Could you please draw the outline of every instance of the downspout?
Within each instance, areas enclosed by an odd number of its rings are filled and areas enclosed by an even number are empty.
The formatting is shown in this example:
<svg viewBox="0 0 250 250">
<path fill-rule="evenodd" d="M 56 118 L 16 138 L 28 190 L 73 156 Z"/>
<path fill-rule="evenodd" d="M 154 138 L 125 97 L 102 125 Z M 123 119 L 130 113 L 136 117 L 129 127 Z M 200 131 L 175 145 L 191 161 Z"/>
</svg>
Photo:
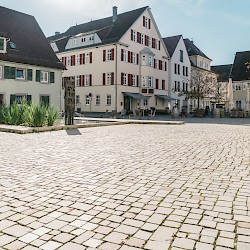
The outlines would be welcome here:
<svg viewBox="0 0 250 250">
<path fill-rule="evenodd" d="M 118 108 L 118 73 L 117 75 L 118 71 L 118 53 L 117 44 L 115 44 L 116 48 L 116 58 L 115 62 L 116 60 L 115 65 L 115 110 L 117 114 Z"/>
</svg>

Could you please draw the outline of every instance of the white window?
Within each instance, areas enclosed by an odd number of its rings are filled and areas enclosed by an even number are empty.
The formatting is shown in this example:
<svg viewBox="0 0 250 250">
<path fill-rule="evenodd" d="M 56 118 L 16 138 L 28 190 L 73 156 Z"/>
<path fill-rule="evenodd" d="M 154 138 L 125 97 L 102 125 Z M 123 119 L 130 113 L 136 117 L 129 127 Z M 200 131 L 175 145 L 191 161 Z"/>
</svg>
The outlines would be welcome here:
<svg viewBox="0 0 250 250">
<path fill-rule="evenodd" d="M 124 73 L 123 76 L 122 82 L 123 80 L 123 85 L 128 85 L 128 74 L 126 73 Z"/>
<path fill-rule="evenodd" d="M 6 53 L 6 39 L 2 37 L 0 37 L 0 53 Z"/>
<path fill-rule="evenodd" d="M 75 85 L 77 87 L 81 86 L 80 85 L 80 81 L 81 77 L 80 76 L 76 76 L 75 80 L 76 78 Z"/>
<path fill-rule="evenodd" d="M 4 78 L 3 77 L 3 68 L 4 67 L 0 66 L 0 79 Z"/>
<path fill-rule="evenodd" d="M 132 75 L 132 86 L 137 86 L 137 76 L 136 75 Z"/>
<path fill-rule="evenodd" d="M 145 38 L 143 34 L 141 34 L 141 44 L 145 45 L 144 44 L 145 42 L 144 39 L 145 41 L 144 37 Z"/>
<path fill-rule="evenodd" d="M 125 50 L 123 52 L 123 58 L 124 62 L 128 62 L 128 52 L 129 51 Z"/>
<path fill-rule="evenodd" d="M 155 39 L 155 49 L 158 49 L 158 45 L 159 43 L 157 42 L 159 41 Z"/>
<path fill-rule="evenodd" d="M 85 75 L 85 79 L 84 82 L 85 80 L 84 86 L 90 86 L 90 75 Z"/>
<path fill-rule="evenodd" d="M 80 55 L 78 55 L 80 54 L 76 55 L 76 64 L 79 65 L 80 65 Z"/>
<path fill-rule="evenodd" d="M 71 66 L 71 57 L 69 55 L 67 58 L 67 66 Z"/>
<path fill-rule="evenodd" d="M 106 76 L 106 81 L 107 85 L 111 85 L 111 81 L 112 75 L 111 73 L 107 73 Z"/>
<path fill-rule="evenodd" d="M 156 58 L 155 63 L 155 68 L 158 69 L 158 60 Z"/>
<path fill-rule="evenodd" d="M 133 64 L 137 64 L 137 54 L 132 52 L 132 62 Z"/>
<path fill-rule="evenodd" d="M 85 95 L 85 103 L 86 105 L 90 105 L 90 100 L 89 95 Z"/>
<path fill-rule="evenodd" d="M 49 83 L 49 72 L 45 71 L 41 71 L 40 78 L 41 79 L 40 82 L 45 83 Z"/>
<path fill-rule="evenodd" d="M 73 39 L 73 44 L 76 44 L 77 42 L 77 40 L 75 39 Z"/>
<path fill-rule="evenodd" d="M 148 39 L 148 46 L 151 47 L 152 47 L 152 38 L 150 36 Z"/>
<path fill-rule="evenodd" d="M 112 59 L 112 50 L 107 50 L 107 61 L 111 61 Z"/>
<path fill-rule="evenodd" d="M 144 76 L 142 76 L 142 87 L 146 87 L 147 86 L 146 77 Z"/>
<path fill-rule="evenodd" d="M 153 66 L 153 56 L 149 56 L 148 60 L 149 58 L 148 62 L 149 61 L 148 65 L 149 63 L 149 66 Z"/>
<path fill-rule="evenodd" d="M 145 17 L 145 27 L 148 28 L 149 28 L 149 21 L 147 17 Z"/>
<path fill-rule="evenodd" d="M 16 79 L 21 80 L 25 80 L 25 69 L 17 68 L 16 71 Z"/>
<path fill-rule="evenodd" d="M 99 106 L 100 104 L 100 95 L 96 95 L 96 105 Z"/>
<path fill-rule="evenodd" d="M 241 84 L 236 84 L 236 89 L 235 87 L 236 90 L 241 91 L 242 89 L 242 88 Z"/>
<path fill-rule="evenodd" d="M 137 35 L 136 31 L 133 31 L 132 38 L 135 43 L 136 41 Z"/>
<path fill-rule="evenodd" d="M 148 77 L 148 87 L 151 88 L 153 87 L 153 78 L 152 77 Z"/>
<path fill-rule="evenodd" d="M 143 104 L 144 106 L 148 106 L 148 99 L 144 99 L 143 102 Z"/>
<path fill-rule="evenodd" d="M 90 63 L 90 53 L 86 53 L 85 59 L 85 63 L 88 64 Z"/>
<path fill-rule="evenodd" d="M 107 96 L 106 102 L 107 101 L 106 105 L 107 103 L 107 106 L 109 106 L 111 105 L 111 95 L 109 93 Z"/>
<path fill-rule="evenodd" d="M 146 65 L 146 55 L 142 55 L 142 65 Z"/>
<path fill-rule="evenodd" d="M 76 100 L 75 98 L 76 104 L 78 104 L 80 103 L 80 96 L 78 95 L 76 95 Z"/>
<path fill-rule="evenodd" d="M 23 100 L 27 100 L 27 95 L 16 95 L 15 97 L 15 101 L 17 104 L 21 104 Z"/>
</svg>

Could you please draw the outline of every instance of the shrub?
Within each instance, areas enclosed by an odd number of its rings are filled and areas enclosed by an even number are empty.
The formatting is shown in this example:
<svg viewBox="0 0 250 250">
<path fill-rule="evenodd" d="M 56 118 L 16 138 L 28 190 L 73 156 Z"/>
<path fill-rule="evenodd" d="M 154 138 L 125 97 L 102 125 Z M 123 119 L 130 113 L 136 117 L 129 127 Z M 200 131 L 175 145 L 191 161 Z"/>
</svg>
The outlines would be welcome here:
<svg viewBox="0 0 250 250">
<path fill-rule="evenodd" d="M 56 122 L 59 118 L 59 111 L 52 108 L 48 108 L 47 113 L 47 125 L 50 126 L 54 126 Z"/>
</svg>

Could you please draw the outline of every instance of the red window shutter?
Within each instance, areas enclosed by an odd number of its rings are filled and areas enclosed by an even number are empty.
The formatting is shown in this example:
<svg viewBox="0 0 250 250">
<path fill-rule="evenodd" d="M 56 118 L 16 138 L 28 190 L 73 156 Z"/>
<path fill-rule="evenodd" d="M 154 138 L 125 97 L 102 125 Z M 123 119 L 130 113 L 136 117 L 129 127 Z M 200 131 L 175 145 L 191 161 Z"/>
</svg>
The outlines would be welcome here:
<svg viewBox="0 0 250 250">
<path fill-rule="evenodd" d="M 137 33 L 137 42 L 140 43 L 141 43 L 141 35 L 138 31 Z"/>
<path fill-rule="evenodd" d="M 103 85 L 107 84 L 106 83 L 106 75 L 107 74 L 103 73 Z"/>
<path fill-rule="evenodd" d="M 114 85 L 114 72 L 112 72 L 111 75 L 111 85 Z"/>
<path fill-rule="evenodd" d="M 83 55 L 83 64 L 85 64 L 85 52 Z"/>
<path fill-rule="evenodd" d="M 143 25 L 145 28 L 145 16 L 143 16 Z"/>
<path fill-rule="evenodd" d="M 90 63 L 92 63 L 92 52 L 90 52 Z"/>
<path fill-rule="evenodd" d="M 114 60 L 114 49 L 111 50 L 112 56 L 112 60 Z"/>
<path fill-rule="evenodd" d="M 124 73 L 121 73 L 121 85 L 123 85 L 124 81 L 123 83 Z"/>
<path fill-rule="evenodd" d="M 158 43 L 158 49 L 161 50 L 161 44 L 159 40 Z"/>
<path fill-rule="evenodd" d="M 137 65 L 139 65 L 139 54 L 137 54 Z"/>
<path fill-rule="evenodd" d="M 131 63 L 131 53 L 132 52 L 128 51 L 128 62 Z"/>
<path fill-rule="evenodd" d="M 128 86 L 131 86 L 132 84 L 132 78 L 131 80 L 132 75 L 130 74 L 128 74 Z"/>
<path fill-rule="evenodd" d="M 82 86 L 85 86 L 85 75 L 82 75 Z"/>
<path fill-rule="evenodd" d="M 80 87 L 83 86 L 83 75 L 80 75 L 80 85 L 79 83 Z"/>
<path fill-rule="evenodd" d="M 73 54 L 71 57 L 71 66 L 75 65 L 73 63 Z"/>
<path fill-rule="evenodd" d="M 137 75 L 137 87 L 139 87 L 139 75 Z"/>
<path fill-rule="evenodd" d="M 106 50 L 103 50 L 103 61 L 106 61 Z"/>
<path fill-rule="evenodd" d="M 152 38 L 152 48 L 155 48 L 155 40 L 156 39 Z"/>
<path fill-rule="evenodd" d="M 131 41 L 133 41 L 133 30 L 131 28 Z"/>
<path fill-rule="evenodd" d="M 92 85 L 92 74 L 89 75 L 89 81 L 91 87 Z"/>
<path fill-rule="evenodd" d="M 148 22 L 149 26 L 148 26 L 150 30 L 151 28 L 151 19 L 149 19 Z"/>
<path fill-rule="evenodd" d="M 121 49 L 121 61 L 124 61 L 124 49 Z"/>
<path fill-rule="evenodd" d="M 159 69 L 162 70 L 162 62 L 163 61 L 159 60 Z"/>
<path fill-rule="evenodd" d="M 156 59 L 154 59 L 154 68 L 156 68 Z"/>
<path fill-rule="evenodd" d="M 83 63 L 83 54 L 80 54 L 80 65 L 84 64 Z"/>
<path fill-rule="evenodd" d="M 162 80 L 162 90 L 165 90 L 165 80 Z"/>
<path fill-rule="evenodd" d="M 63 57 L 62 60 L 64 65 L 66 66 L 66 57 Z"/>
</svg>

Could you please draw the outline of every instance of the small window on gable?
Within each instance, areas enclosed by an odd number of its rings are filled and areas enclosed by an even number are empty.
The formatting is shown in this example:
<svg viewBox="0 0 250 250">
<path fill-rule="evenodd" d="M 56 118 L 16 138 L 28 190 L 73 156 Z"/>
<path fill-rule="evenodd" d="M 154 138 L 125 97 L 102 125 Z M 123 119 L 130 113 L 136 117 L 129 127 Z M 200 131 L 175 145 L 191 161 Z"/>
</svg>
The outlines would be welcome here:
<svg viewBox="0 0 250 250">
<path fill-rule="evenodd" d="M 9 42 L 9 45 L 11 49 L 16 50 L 17 48 L 16 44 L 12 42 Z"/>
<path fill-rule="evenodd" d="M 6 39 L 2 37 L 0 37 L 0 53 L 6 53 Z"/>
</svg>

